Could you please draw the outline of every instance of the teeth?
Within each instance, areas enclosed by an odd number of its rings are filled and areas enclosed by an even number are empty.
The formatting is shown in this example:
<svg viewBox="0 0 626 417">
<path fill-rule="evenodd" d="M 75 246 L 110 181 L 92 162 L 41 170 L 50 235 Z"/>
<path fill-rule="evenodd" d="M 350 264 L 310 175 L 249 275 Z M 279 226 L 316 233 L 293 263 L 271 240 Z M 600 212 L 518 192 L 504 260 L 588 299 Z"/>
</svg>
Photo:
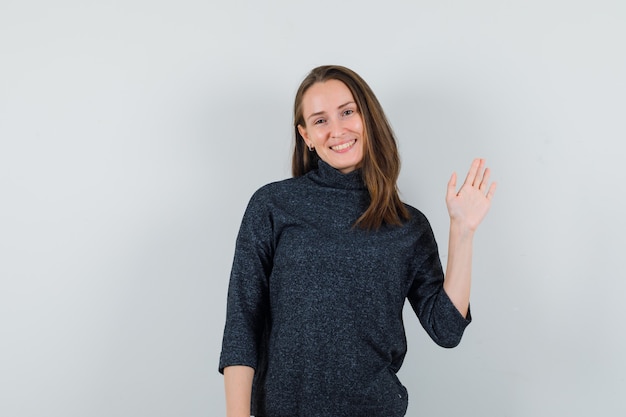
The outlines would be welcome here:
<svg viewBox="0 0 626 417">
<path fill-rule="evenodd" d="M 346 149 L 350 147 L 354 144 L 356 140 L 352 140 L 352 141 L 339 145 L 330 148 L 336 151 L 338 151 Z"/>
</svg>

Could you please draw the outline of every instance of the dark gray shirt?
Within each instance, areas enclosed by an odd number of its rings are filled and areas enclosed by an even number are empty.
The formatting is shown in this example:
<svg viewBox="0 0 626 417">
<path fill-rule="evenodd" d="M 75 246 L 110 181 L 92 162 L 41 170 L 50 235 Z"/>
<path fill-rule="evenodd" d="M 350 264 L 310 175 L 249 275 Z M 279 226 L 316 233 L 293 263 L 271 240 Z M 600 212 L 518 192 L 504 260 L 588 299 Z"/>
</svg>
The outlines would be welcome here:
<svg viewBox="0 0 626 417">
<path fill-rule="evenodd" d="M 472 317 L 463 317 L 453 305 L 443 289 L 443 272 L 432 230 L 425 216 L 415 208 L 407 206 L 412 217 L 401 226 L 384 225 L 374 232 L 352 226 L 369 205 L 369 195 L 358 170 L 345 175 L 320 160 L 318 169 L 303 176 L 265 185 L 253 195 L 245 212 L 237 240 L 229 287 L 227 313 L 219 370 L 232 365 L 245 365 L 255 368 L 251 414 L 272 417 L 359 417 L 399 417 L 405 415 L 408 402 L 407 392 L 396 376 L 407 350 L 402 314 L 405 299 L 409 300 L 423 327 L 436 343 L 445 347 L 455 347 Z"/>
</svg>

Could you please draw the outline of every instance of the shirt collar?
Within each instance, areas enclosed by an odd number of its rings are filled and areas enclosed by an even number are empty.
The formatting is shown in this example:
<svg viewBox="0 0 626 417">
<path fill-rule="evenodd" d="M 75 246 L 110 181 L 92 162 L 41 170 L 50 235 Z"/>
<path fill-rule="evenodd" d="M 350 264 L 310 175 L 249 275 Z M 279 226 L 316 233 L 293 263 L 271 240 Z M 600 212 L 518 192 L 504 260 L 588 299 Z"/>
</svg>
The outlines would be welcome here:
<svg viewBox="0 0 626 417">
<path fill-rule="evenodd" d="M 345 174 L 334 168 L 327 163 L 319 159 L 317 169 L 311 171 L 307 174 L 310 179 L 323 186 L 342 189 L 352 189 L 359 190 L 366 189 L 366 186 L 362 178 L 361 169 L 357 169 L 349 173 Z"/>
</svg>

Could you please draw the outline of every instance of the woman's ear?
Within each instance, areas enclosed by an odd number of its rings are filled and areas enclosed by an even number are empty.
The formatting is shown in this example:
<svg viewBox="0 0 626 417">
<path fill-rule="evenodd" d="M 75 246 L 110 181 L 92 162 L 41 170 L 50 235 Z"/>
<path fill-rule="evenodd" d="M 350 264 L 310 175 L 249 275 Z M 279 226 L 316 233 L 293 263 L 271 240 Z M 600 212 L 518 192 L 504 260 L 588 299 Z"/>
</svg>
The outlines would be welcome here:
<svg viewBox="0 0 626 417">
<path fill-rule="evenodd" d="M 308 134 L 306 130 L 303 126 L 298 124 L 298 126 L 297 126 L 299 134 L 301 135 L 304 140 L 306 145 L 310 147 L 309 141 Z"/>
</svg>

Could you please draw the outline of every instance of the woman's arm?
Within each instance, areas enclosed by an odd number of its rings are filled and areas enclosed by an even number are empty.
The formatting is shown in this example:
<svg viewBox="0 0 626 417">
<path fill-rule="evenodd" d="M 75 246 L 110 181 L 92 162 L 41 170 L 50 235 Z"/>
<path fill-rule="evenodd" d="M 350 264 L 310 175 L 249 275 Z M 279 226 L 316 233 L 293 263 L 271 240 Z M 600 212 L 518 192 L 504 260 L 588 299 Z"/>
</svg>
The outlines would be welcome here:
<svg viewBox="0 0 626 417">
<path fill-rule="evenodd" d="M 462 315 L 466 316 L 468 312 L 470 295 L 472 259 L 473 236 L 478 226 L 488 212 L 496 187 L 495 182 L 488 186 L 490 170 L 484 167 L 485 163 L 484 159 L 474 159 L 464 183 L 457 193 L 456 184 L 457 180 L 456 173 L 453 173 L 447 187 L 446 202 L 450 218 L 450 226 L 448 258 L 444 284 L 444 289 L 452 302 Z"/>
<path fill-rule="evenodd" d="M 251 392 L 254 373 L 254 369 L 247 366 L 229 366 L 224 368 L 224 377 L 226 400 L 226 405 L 227 417 L 250 417 Z"/>
<path fill-rule="evenodd" d="M 227 417 L 250 417 L 253 379 L 260 355 L 259 346 L 263 346 L 264 331 L 270 308 L 269 301 L 269 275 L 273 267 L 274 245 L 271 196 L 274 195 L 271 186 L 264 186 L 252 196 L 245 211 L 237 237 L 234 257 L 228 289 L 226 316 L 219 367 L 224 376 Z"/>
</svg>

